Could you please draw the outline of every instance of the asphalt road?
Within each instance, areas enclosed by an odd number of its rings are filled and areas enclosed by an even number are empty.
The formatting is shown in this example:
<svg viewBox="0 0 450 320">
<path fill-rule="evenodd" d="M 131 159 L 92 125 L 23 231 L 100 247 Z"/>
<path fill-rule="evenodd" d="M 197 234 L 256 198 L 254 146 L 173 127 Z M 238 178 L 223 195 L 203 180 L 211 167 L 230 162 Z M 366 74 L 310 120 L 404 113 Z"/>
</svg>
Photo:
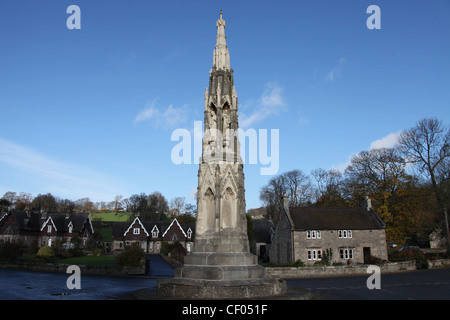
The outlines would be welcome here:
<svg viewBox="0 0 450 320">
<path fill-rule="evenodd" d="M 288 287 L 290 292 L 295 292 L 295 290 L 306 290 L 311 293 L 314 299 L 327 300 L 450 300 L 450 268 L 444 268 L 442 269 L 420 270 L 410 272 L 391 274 L 381 274 L 380 279 L 380 289 L 368 289 L 367 285 L 367 281 L 370 275 L 364 276 L 332 278 L 308 279 L 291 279 L 287 280 Z"/>
</svg>

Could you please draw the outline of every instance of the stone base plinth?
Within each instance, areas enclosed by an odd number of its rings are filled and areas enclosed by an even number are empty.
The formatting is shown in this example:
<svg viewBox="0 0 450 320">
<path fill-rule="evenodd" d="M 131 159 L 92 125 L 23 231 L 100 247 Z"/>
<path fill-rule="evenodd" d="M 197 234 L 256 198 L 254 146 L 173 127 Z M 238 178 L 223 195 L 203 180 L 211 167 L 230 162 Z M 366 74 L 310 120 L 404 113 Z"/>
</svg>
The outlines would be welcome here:
<svg viewBox="0 0 450 320">
<path fill-rule="evenodd" d="M 276 296 L 287 292 L 286 281 L 266 277 L 266 278 L 247 280 L 231 280 L 227 281 L 209 280 L 200 280 L 176 278 L 170 279 L 160 279 L 158 282 L 158 294 L 183 299 L 240 299 Z"/>
</svg>

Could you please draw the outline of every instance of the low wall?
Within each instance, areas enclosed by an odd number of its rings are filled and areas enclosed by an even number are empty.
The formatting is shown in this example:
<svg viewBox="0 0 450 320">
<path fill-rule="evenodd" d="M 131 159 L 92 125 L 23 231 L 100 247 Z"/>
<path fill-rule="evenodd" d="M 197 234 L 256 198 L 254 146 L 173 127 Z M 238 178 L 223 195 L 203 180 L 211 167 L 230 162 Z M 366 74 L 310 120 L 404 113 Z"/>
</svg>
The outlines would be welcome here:
<svg viewBox="0 0 450 320">
<path fill-rule="evenodd" d="M 117 276 L 145 275 L 145 266 L 141 267 L 130 267 L 108 266 L 98 266 L 82 265 L 78 265 L 80 269 L 82 275 L 94 275 Z M 0 269 L 12 269 L 17 270 L 36 271 L 45 272 L 66 273 L 67 269 L 70 265 L 68 264 L 42 263 L 30 263 L 25 263 L 12 264 L 6 263 L 0 263 Z"/>
<path fill-rule="evenodd" d="M 301 267 L 297 268 L 293 267 L 282 267 L 266 268 L 266 274 L 269 276 L 285 279 L 302 278 L 316 278 L 329 277 L 346 276 L 367 275 L 367 269 L 369 265 L 355 265 L 353 266 L 321 266 Z M 400 262 L 396 262 L 380 265 L 381 273 L 391 273 L 416 270 L 416 265 L 415 261 L 404 261 Z"/>
<path fill-rule="evenodd" d="M 436 259 L 434 260 L 428 260 L 428 268 L 434 268 L 441 267 L 450 266 L 450 259 Z"/>
</svg>

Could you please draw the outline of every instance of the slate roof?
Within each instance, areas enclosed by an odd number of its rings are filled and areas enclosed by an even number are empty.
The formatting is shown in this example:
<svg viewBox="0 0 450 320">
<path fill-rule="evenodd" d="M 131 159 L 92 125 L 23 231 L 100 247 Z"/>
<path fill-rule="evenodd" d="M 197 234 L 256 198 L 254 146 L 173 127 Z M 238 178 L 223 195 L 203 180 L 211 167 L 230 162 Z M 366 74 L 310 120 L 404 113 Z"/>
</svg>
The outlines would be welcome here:
<svg viewBox="0 0 450 320">
<path fill-rule="evenodd" d="M 141 221 L 142 224 L 151 237 L 151 232 L 155 225 L 156 225 L 159 231 L 158 238 L 162 238 L 162 236 L 170 225 L 172 221 Z M 125 232 L 130 226 L 130 225 L 134 220 L 130 222 L 113 222 L 113 228 L 112 232 L 114 238 L 119 238 L 123 237 Z M 195 224 L 189 224 L 179 223 L 185 233 L 187 233 L 189 227 L 192 231 L 191 239 L 195 237 Z"/>
<path fill-rule="evenodd" d="M 366 208 L 339 208 L 317 207 L 289 207 L 289 213 L 294 224 L 294 230 L 339 230 L 344 229 L 357 230 L 382 229 L 386 226 L 373 210 L 366 210 Z"/>
<path fill-rule="evenodd" d="M 50 216 L 58 232 L 68 232 L 69 228 L 69 223 L 72 222 L 73 229 L 73 233 L 80 232 L 89 217 L 89 213 L 73 213 L 69 214 L 67 218 L 65 213 L 48 213 L 46 218 L 42 218 L 42 213 L 38 211 L 30 211 L 28 215 L 26 211 L 15 210 L 11 210 L 7 215 L 12 214 L 15 220 L 18 227 L 20 231 L 35 232 L 39 232 L 43 224 L 47 221 Z"/>
<path fill-rule="evenodd" d="M 258 243 L 268 243 L 272 242 L 270 229 L 274 229 L 274 224 L 271 220 L 265 219 L 254 219 L 253 222 L 253 240 Z"/>
</svg>

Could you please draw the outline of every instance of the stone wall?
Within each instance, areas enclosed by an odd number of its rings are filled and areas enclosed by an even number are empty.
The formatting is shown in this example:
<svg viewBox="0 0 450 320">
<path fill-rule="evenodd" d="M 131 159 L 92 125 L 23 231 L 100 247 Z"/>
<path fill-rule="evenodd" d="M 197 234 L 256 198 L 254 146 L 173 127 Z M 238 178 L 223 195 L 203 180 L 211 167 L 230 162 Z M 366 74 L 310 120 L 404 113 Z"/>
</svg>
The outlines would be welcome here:
<svg viewBox="0 0 450 320">
<path fill-rule="evenodd" d="M 306 278 L 315 278 L 330 277 L 345 276 L 368 275 L 367 271 L 368 265 L 355 265 L 353 266 L 325 266 L 303 267 L 296 268 L 290 267 L 284 267 L 266 268 L 266 275 L 269 276 L 283 279 Z M 384 273 L 391 273 L 408 271 L 412 271 L 416 270 L 416 265 L 415 261 L 405 261 L 403 262 L 387 263 L 380 266 L 382 275 Z"/>
<path fill-rule="evenodd" d="M 428 260 L 428 268 L 432 268 L 441 267 L 450 266 L 450 259 L 436 259 L 434 260 Z"/>
<path fill-rule="evenodd" d="M 307 251 L 313 249 L 320 249 L 324 253 L 326 249 L 332 249 L 332 262 L 336 262 L 345 263 L 350 260 L 354 263 L 364 263 L 364 248 L 369 248 L 371 256 L 384 260 L 388 259 L 387 255 L 386 238 L 384 229 L 378 229 L 374 230 L 351 230 L 351 237 L 339 238 L 338 234 L 339 230 L 320 230 L 321 238 L 307 239 L 307 231 L 294 231 L 294 250 L 295 250 L 293 262 L 300 260 L 307 264 L 312 264 L 317 262 L 308 258 Z M 340 254 L 340 249 L 351 249 L 353 254 L 351 259 L 346 259 L 341 259 Z"/>
<path fill-rule="evenodd" d="M 122 276 L 141 275 L 145 275 L 145 266 L 139 267 L 129 267 L 107 266 L 100 266 L 78 265 L 80 267 L 81 275 L 90 275 L 113 276 Z M 14 264 L 4 263 L 0 263 L 0 269 L 12 269 L 17 270 L 36 271 L 45 272 L 66 273 L 69 264 L 40 263 L 20 263 Z"/>
</svg>

